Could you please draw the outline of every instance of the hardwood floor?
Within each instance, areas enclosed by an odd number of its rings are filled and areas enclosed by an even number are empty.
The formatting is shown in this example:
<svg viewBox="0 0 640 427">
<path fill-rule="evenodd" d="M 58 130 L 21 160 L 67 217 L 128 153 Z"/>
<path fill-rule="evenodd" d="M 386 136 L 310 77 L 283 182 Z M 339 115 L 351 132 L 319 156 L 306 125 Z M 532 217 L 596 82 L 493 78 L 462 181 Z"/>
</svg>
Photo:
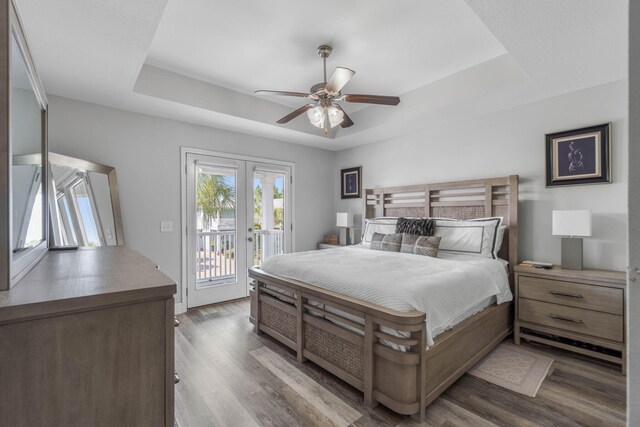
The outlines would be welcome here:
<svg viewBox="0 0 640 427">
<path fill-rule="evenodd" d="M 373 410 L 366 409 L 360 392 L 310 362 L 298 363 L 295 354 L 265 335 L 256 336 L 248 319 L 249 301 L 243 301 L 194 309 L 178 317 L 181 323 L 176 330 L 176 370 L 181 378 L 176 387 L 176 417 L 180 427 L 222 426 L 418 426 L 410 417 L 400 416 L 381 406 Z M 520 395 L 468 375 L 463 376 L 427 409 L 426 426 L 623 426 L 625 422 L 625 377 L 621 376 L 618 367 L 536 344 L 522 344 L 530 351 L 542 352 L 555 360 L 535 399 Z"/>
</svg>

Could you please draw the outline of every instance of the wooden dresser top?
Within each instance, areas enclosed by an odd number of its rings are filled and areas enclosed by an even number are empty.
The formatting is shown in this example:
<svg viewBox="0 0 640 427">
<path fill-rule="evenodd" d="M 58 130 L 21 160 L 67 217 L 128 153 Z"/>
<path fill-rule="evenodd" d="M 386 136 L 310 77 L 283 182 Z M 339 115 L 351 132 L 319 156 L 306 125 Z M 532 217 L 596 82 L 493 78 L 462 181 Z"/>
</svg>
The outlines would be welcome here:
<svg viewBox="0 0 640 427">
<path fill-rule="evenodd" d="M 571 279 L 579 281 L 582 280 L 592 280 L 620 285 L 626 285 L 626 273 L 620 271 L 600 270 L 588 269 L 580 270 L 564 269 L 558 266 L 553 266 L 553 268 L 549 269 L 536 268 L 519 264 L 515 269 L 516 273 L 534 275 L 544 277 L 562 279 L 568 280 Z"/>
<path fill-rule="evenodd" d="M 155 299 L 170 298 L 176 291 L 176 285 L 174 281 L 158 270 L 152 262 L 137 252 L 123 246 L 89 248 L 72 251 L 60 251 L 50 252 L 19 282 L 10 290 L 0 292 L 0 324 L 27 318 L 42 317 L 55 313 L 81 311 L 98 307 Z"/>
</svg>

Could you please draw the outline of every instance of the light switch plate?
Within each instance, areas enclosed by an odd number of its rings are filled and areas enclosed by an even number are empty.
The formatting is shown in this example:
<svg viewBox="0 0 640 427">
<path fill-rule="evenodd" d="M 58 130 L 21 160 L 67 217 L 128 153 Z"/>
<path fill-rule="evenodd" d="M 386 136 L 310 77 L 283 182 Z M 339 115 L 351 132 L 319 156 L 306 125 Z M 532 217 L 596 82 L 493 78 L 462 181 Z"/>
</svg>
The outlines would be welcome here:
<svg viewBox="0 0 640 427">
<path fill-rule="evenodd" d="M 173 223 L 170 221 L 161 221 L 160 227 L 160 231 L 164 233 L 173 231 Z"/>
</svg>

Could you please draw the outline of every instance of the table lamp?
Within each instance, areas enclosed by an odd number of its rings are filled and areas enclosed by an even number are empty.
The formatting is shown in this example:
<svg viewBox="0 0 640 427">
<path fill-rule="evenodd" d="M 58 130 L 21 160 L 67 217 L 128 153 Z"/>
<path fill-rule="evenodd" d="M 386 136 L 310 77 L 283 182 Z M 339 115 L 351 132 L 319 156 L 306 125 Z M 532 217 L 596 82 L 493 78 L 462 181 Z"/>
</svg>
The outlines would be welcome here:
<svg viewBox="0 0 640 427">
<path fill-rule="evenodd" d="M 354 223 L 354 215 L 351 213 L 343 212 L 341 213 L 337 213 L 336 226 L 340 228 L 340 245 L 350 245 L 350 229 Z"/>
<path fill-rule="evenodd" d="M 561 243 L 561 262 L 562 268 L 578 270 L 583 270 L 583 239 L 578 237 L 587 236 L 591 236 L 592 231 L 591 222 L 591 213 L 587 210 L 554 210 L 552 213 L 552 235 L 564 236 Z"/>
</svg>

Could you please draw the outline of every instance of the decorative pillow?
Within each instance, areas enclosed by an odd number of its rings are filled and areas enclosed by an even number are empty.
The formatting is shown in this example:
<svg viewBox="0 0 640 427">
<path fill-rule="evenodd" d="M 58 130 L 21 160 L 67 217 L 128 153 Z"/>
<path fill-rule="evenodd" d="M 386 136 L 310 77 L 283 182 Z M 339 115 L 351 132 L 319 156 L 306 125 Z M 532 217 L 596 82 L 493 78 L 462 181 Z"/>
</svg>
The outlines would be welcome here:
<svg viewBox="0 0 640 427">
<path fill-rule="evenodd" d="M 502 221 L 501 217 L 493 218 L 482 218 L 470 220 L 461 220 L 440 218 L 436 219 L 436 227 L 434 235 L 441 237 L 439 250 L 445 252 L 450 252 L 481 256 L 496 259 L 497 255 L 496 246 L 498 231 Z"/>
<path fill-rule="evenodd" d="M 373 233 L 373 235 L 370 244 L 370 249 L 385 251 L 396 252 L 400 252 L 400 250 L 403 234 L 391 234 Z"/>
<path fill-rule="evenodd" d="M 396 217 L 378 217 L 380 218 L 366 219 L 365 224 L 362 236 L 362 243 L 370 243 L 374 233 L 389 234 L 395 234 L 396 225 L 398 218 Z"/>
<path fill-rule="evenodd" d="M 435 228 L 435 223 L 432 219 L 428 218 L 408 218 L 400 217 L 397 221 L 395 233 L 405 233 L 413 235 L 426 236 L 433 236 Z"/>
<path fill-rule="evenodd" d="M 435 236 L 420 236 L 412 234 L 403 233 L 402 235 L 401 252 L 432 257 L 437 257 L 438 249 L 442 238 Z"/>
</svg>

